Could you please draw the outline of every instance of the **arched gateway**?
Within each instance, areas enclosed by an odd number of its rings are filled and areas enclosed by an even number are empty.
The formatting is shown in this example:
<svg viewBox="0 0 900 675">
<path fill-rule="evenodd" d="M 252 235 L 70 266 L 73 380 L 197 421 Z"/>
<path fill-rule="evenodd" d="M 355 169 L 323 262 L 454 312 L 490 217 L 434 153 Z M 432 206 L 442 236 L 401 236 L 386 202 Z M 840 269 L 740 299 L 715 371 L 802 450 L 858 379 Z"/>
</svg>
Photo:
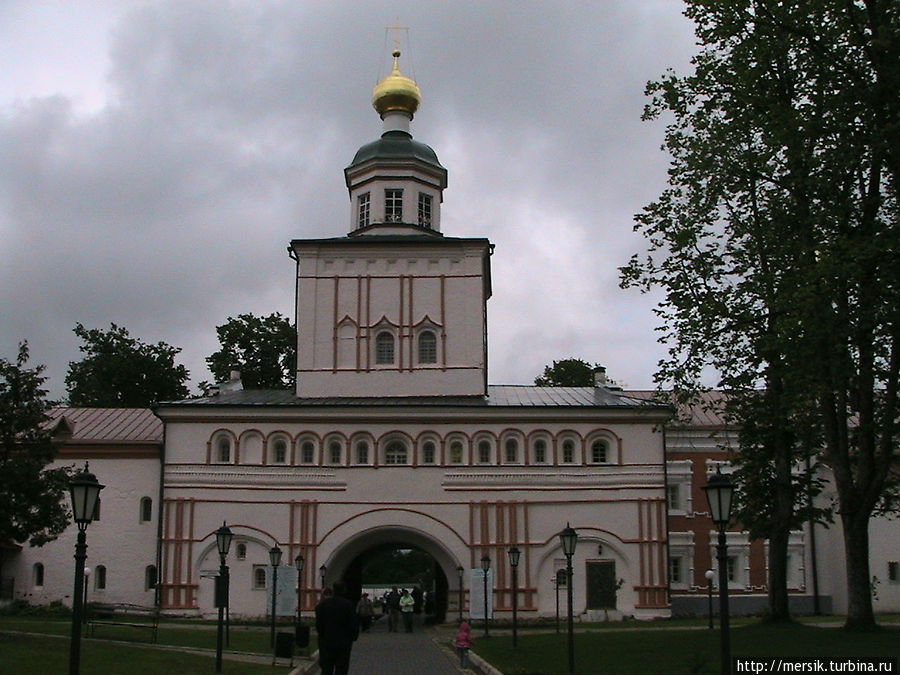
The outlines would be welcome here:
<svg viewBox="0 0 900 675">
<path fill-rule="evenodd" d="M 418 87 L 400 72 L 397 52 L 393 72 L 376 86 L 373 102 L 385 125 L 381 138 L 360 148 L 344 173 L 351 204 L 349 235 L 292 241 L 288 252 L 296 263 L 298 346 L 295 391 L 243 391 L 238 375 L 205 398 L 162 404 L 156 410 L 165 425 L 160 595 L 163 608 L 212 612 L 212 576 L 218 565 L 212 535 L 224 521 L 236 534 L 230 557 L 232 614 L 264 614 L 266 606 L 267 548 L 277 543 L 289 561 L 302 554 L 305 564 L 299 589 L 304 611 L 311 610 L 321 593 L 323 565 L 326 584 L 344 576 L 352 584 L 367 553 L 387 545 L 410 546 L 430 553 L 439 571 L 441 600 L 452 610 L 460 592 L 458 568 L 463 568 L 464 605 L 471 571 L 486 554 L 492 559 L 495 612 L 511 610 L 514 585 L 506 554 L 513 545 L 523 553 L 518 569 L 518 607 L 525 618 L 554 613 L 557 573 L 566 564 L 557 536 L 568 523 L 579 532 L 573 587 L 577 614 L 604 611 L 651 616 L 667 614 L 664 450 L 661 428 L 670 411 L 624 395 L 598 371 L 594 387 L 556 388 L 487 385 L 487 306 L 491 293 L 491 243 L 485 238 L 452 238 L 441 233 L 441 202 L 448 175 L 431 148 L 413 139 L 409 129 L 420 98 Z M 278 578 L 295 580 L 286 567 Z"/>
</svg>

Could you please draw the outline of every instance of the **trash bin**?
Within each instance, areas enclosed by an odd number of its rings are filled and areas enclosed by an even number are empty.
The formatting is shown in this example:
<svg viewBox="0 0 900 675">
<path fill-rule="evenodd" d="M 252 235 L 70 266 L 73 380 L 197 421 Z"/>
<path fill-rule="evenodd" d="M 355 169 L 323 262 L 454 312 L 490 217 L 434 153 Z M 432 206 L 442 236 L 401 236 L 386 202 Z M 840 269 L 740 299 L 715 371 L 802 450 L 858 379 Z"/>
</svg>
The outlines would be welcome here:
<svg viewBox="0 0 900 675">
<path fill-rule="evenodd" d="M 295 637 L 296 645 L 301 648 L 305 648 L 309 646 L 310 638 L 310 626 L 299 624 L 295 628 Z"/>
<path fill-rule="evenodd" d="M 294 652 L 294 637 L 288 632 L 279 632 L 276 634 L 275 655 L 278 658 L 287 658 L 292 659 Z"/>
</svg>

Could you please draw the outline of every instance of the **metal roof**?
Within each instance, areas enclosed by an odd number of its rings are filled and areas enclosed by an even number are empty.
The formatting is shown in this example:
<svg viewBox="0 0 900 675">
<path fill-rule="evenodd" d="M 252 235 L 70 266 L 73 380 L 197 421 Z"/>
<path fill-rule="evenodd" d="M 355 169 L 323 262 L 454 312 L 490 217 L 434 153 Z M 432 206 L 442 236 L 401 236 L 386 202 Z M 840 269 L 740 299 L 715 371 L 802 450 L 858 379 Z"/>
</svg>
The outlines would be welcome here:
<svg viewBox="0 0 900 675">
<path fill-rule="evenodd" d="M 161 443 L 163 438 L 163 422 L 148 408 L 93 408 L 59 407 L 48 411 L 50 420 L 47 424 L 47 428 L 55 428 L 64 421 L 68 428 L 72 433 L 68 440 L 78 442 L 107 443 L 111 442 L 126 443 Z"/>
</svg>

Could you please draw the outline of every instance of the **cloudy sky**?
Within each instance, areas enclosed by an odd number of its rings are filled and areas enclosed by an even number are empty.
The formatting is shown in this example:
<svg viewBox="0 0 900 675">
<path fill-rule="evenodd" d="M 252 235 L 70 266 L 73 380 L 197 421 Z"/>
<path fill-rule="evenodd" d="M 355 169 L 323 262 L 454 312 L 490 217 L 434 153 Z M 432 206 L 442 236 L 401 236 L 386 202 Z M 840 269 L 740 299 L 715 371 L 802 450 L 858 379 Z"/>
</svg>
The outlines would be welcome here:
<svg viewBox="0 0 900 675">
<path fill-rule="evenodd" d="M 487 1 L 185 0 L 150 2 L 115 0 L 0 0 L 0 356 L 13 359 L 19 340 L 29 340 L 33 363 L 47 364 L 52 393 L 61 396 L 68 362 L 79 358 L 76 321 L 92 328 L 117 323 L 145 342 L 163 341 L 178 347 L 194 382 L 210 378 L 203 359 L 218 348 L 214 327 L 240 313 L 292 315 L 294 265 L 285 250 L 292 238 L 343 236 L 349 229 L 350 207 L 342 172 L 359 146 L 378 137 L 382 124 L 369 103 L 373 85 L 389 72 L 391 43 L 384 26 L 409 26 L 401 65 L 423 91 L 423 102 L 411 128 L 415 137 L 433 147 L 450 175 L 442 211 L 442 230 L 449 236 L 488 237 L 496 246 L 493 263 L 494 294 L 488 305 L 491 383 L 530 383 L 551 360 L 573 356 L 607 365 L 609 375 L 631 387 L 649 387 L 663 349 L 657 342 L 654 298 L 618 289 L 618 268 L 645 245 L 632 231 L 633 216 L 664 187 L 667 158 L 660 150 L 662 126 L 640 121 L 645 83 L 671 67 L 686 73 L 695 43 L 680 0 Z"/>
</svg>

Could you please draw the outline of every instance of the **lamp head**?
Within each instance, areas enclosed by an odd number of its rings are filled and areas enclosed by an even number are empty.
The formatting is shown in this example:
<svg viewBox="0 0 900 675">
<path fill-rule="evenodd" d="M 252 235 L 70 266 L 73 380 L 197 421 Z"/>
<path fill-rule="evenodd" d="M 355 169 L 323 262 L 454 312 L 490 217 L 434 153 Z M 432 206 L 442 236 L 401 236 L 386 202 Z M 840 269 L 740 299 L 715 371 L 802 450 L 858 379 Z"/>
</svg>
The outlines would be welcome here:
<svg viewBox="0 0 900 675">
<path fill-rule="evenodd" d="M 559 535 L 564 554 L 568 557 L 574 556 L 574 554 L 577 542 L 577 532 L 567 523 L 566 527 Z"/>
<path fill-rule="evenodd" d="M 232 541 L 233 535 L 232 531 L 227 527 L 225 522 L 223 520 L 223 524 L 216 532 L 216 544 L 219 555 L 224 558 L 228 553 Z"/>
<path fill-rule="evenodd" d="M 106 486 L 99 483 L 96 477 L 88 471 L 88 463 L 86 462 L 84 470 L 71 479 L 69 486 L 74 520 L 82 530 L 93 520 L 100 491 Z"/>
<path fill-rule="evenodd" d="M 726 528 L 731 518 L 732 502 L 735 486 L 731 479 L 717 468 L 716 472 L 709 480 L 707 485 L 703 487 L 706 493 L 712 520 L 722 531 Z"/>
<path fill-rule="evenodd" d="M 272 567 L 276 567 L 280 566 L 282 555 L 282 550 L 276 545 L 269 550 L 270 563 Z"/>
<path fill-rule="evenodd" d="M 298 554 L 295 558 L 294 562 L 296 570 L 300 573 L 303 569 L 304 563 L 305 561 L 303 556 Z"/>
<path fill-rule="evenodd" d="M 518 566 L 521 554 L 520 550 L 516 547 L 513 547 L 508 550 L 509 565 L 514 568 Z"/>
<path fill-rule="evenodd" d="M 491 565 L 491 559 L 488 555 L 484 555 L 481 559 L 481 566 L 482 570 L 486 572 L 490 569 Z"/>
</svg>

